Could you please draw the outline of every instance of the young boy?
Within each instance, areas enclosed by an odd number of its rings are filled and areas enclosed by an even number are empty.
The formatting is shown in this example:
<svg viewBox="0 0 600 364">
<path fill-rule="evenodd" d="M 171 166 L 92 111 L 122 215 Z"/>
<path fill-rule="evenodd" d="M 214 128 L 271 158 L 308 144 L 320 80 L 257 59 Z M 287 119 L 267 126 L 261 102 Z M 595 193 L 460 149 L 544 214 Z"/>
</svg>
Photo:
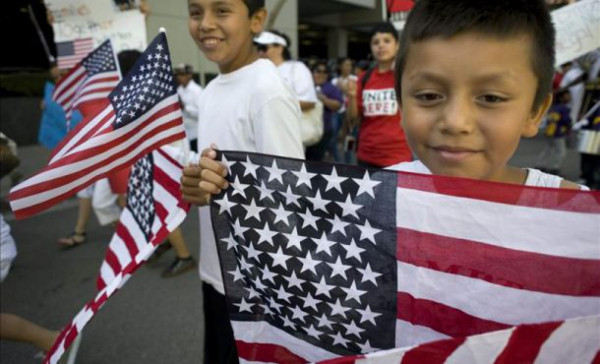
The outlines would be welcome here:
<svg viewBox="0 0 600 364">
<path fill-rule="evenodd" d="M 304 153 L 300 135 L 300 109 L 298 101 L 279 75 L 276 66 L 269 60 L 259 59 L 253 48 L 253 37 L 261 32 L 267 15 L 263 0 L 189 0 L 189 31 L 196 44 L 208 59 L 218 65 L 220 75 L 209 84 L 201 95 L 198 105 L 198 146 L 204 148 L 215 142 L 220 148 L 264 153 L 297 158 L 303 158 Z M 200 211 L 200 276 L 203 282 L 203 294 L 205 318 L 205 363 L 237 363 L 237 355 L 231 326 L 227 312 L 222 279 L 211 222 L 209 207 L 202 207 Z M 208 198 L 202 192 L 206 184 L 200 180 L 206 173 L 195 165 L 184 169 L 182 179 L 182 191 L 184 199 L 195 204 L 207 204 Z"/>
<path fill-rule="evenodd" d="M 536 136 L 542 118 L 552 103 L 551 87 L 554 59 L 554 28 L 543 0 L 514 0 L 498 2 L 467 0 L 444 1 L 434 0 L 421 0 L 416 3 L 409 16 L 403 32 L 396 64 L 396 88 L 403 116 L 403 125 L 411 150 L 417 154 L 418 161 L 396 164 L 392 169 L 526 185 L 575 189 L 586 188 L 534 169 L 526 169 L 509 166 L 507 162 L 516 151 L 520 138 Z M 215 160 L 216 152 L 210 148 L 203 151 L 200 165 L 205 169 L 200 187 L 202 197 L 208 202 L 210 194 L 216 194 L 228 186 L 225 169 Z"/>
</svg>

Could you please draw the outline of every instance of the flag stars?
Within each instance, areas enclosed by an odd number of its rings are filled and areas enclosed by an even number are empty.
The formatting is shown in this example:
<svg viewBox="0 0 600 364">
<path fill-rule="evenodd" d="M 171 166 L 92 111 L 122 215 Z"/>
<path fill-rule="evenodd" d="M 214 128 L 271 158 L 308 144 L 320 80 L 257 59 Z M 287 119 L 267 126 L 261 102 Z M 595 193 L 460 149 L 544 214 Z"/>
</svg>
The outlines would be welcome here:
<svg viewBox="0 0 600 364">
<path fill-rule="evenodd" d="M 303 162 L 300 171 L 292 171 L 292 172 L 298 179 L 296 186 L 299 187 L 302 185 L 306 185 L 310 190 L 312 188 L 311 179 L 317 175 L 318 174 L 312 173 L 310 173 L 306 171 L 306 167 L 304 163 Z"/>
<path fill-rule="evenodd" d="M 333 340 L 333 345 L 340 345 L 344 347 L 348 347 L 347 346 L 350 341 L 350 340 L 343 338 L 340 332 L 336 332 L 336 334 L 334 335 L 329 335 Z"/>
<path fill-rule="evenodd" d="M 339 177 L 337 173 L 337 171 L 335 167 L 333 167 L 332 173 L 329 175 L 322 175 L 322 177 L 326 179 L 327 183 L 327 185 L 325 188 L 325 192 L 330 191 L 328 190 L 334 189 L 343 194 L 343 191 L 341 185 L 342 182 L 348 179 L 348 177 Z"/>
<path fill-rule="evenodd" d="M 364 310 L 359 309 L 355 309 L 361 316 L 360 323 L 362 323 L 368 321 L 372 323 L 374 325 L 376 325 L 375 318 L 381 315 L 382 314 L 372 312 L 369 305 L 368 304 Z"/>
<path fill-rule="evenodd" d="M 330 266 L 332 270 L 331 277 L 332 278 L 338 275 L 344 279 L 346 279 L 346 271 L 353 267 L 349 265 L 342 264 L 341 257 L 338 256 L 336 262 L 334 263 L 327 262 L 327 266 L 328 264 Z"/>
<path fill-rule="evenodd" d="M 350 320 L 350 324 L 342 324 L 346 329 L 346 336 L 354 335 L 355 336 L 360 339 L 361 337 L 361 333 L 367 330 L 361 328 L 356 325 L 354 321 Z"/>
<path fill-rule="evenodd" d="M 305 330 L 307 335 L 316 338 L 318 341 L 321 334 L 322 335 L 324 334 L 322 333 L 315 328 L 314 325 L 311 324 L 307 329 L 303 329 Z"/>
<path fill-rule="evenodd" d="M 301 267 L 300 273 L 301 273 L 308 270 L 312 271 L 315 275 L 317 275 L 316 268 L 317 265 L 323 263 L 322 261 L 316 260 L 313 259 L 311 254 L 309 250 L 304 258 L 299 257 L 295 257 L 302 263 L 302 269 Z"/>
<path fill-rule="evenodd" d="M 371 266 L 370 268 L 370 263 L 367 263 L 367 267 L 363 269 L 359 268 L 354 268 L 357 269 L 362 275 L 362 283 L 369 281 L 373 283 L 376 286 L 378 286 L 377 281 L 376 282 L 377 277 L 381 276 L 383 274 L 372 271 Z"/>
<path fill-rule="evenodd" d="M 365 294 L 367 293 L 367 291 L 361 290 L 360 290 L 356 287 L 356 283 L 354 280 L 348 288 L 344 287 L 339 287 L 346 293 L 346 297 L 345 302 L 352 300 L 354 300 L 360 304 L 362 302 L 361 301 L 360 297 Z"/>
<path fill-rule="evenodd" d="M 276 253 L 268 253 L 271 257 L 273 260 L 273 267 L 277 266 L 278 265 L 282 267 L 287 271 L 288 269 L 287 265 L 287 261 L 293 257 L 283 253 L 283 251 L 281 247 L 279 247 Z"/>
<path fill-rule="evenodd" d="M 305 319 L 306 315 L 307 316 L 309 315 L 303 311 L 299 306 L 293 306 L 295 307 L 290 307 L 289 309 L 292 313 L 292 319 L 296 319 L 304 323 L 306 322 Z"/>
<path fill-rule="evenodd" d="M 293 214 L 293 212 L 285 210 L 282 205 L 279 205 L 279 207 L 275 209 L 273 208 L 269 209 L 275 216 L 273 223 L 276 224 L 279 220 L 287 225 L 288 225 L 288 217 Z"/>
<path fill-rule="evenodd" d="M 306 238 L 303 236 L 298 235 L 296 226 L 290 234 L 283 234 L 284 236 L 288 241 L 288 248 L 294 247 L 300 251 L 301 252 L 302 251 L 301 242 Z"/>
<path fill-rule="evenodd" d="M 252 306 L 255 304 L 251 303 L 247 303 L 244 298 L 242 298 L 240 303 L 235 303 L 234 305 L 238 306 L 240 314 L 242 312 L 247 312 L 245 311 L 252 313 Z"/>
<path fill-rule="evenodd" d="M 366 220 L 364 225 L 356 225 L 356 226 L 360 231 L 360 236 L 359 241 L 366 240 L 368 240 L 375 245 L 376 244 L 375 235 L 381 232 L 383 230 L 377 229 L 372 227 L 368 220 Z"/>
<path fill-rule="evenodd" d="M 246 218 L 245 216 L 246 221 L 247 221 L 253 218 L 260 223 L 261 219 L 260 214 L 266 208 L 255 205 L 257 204 L 255 202 L 252 198 L 250 201 L 250 205 L 241 205 L 246 211 Z"/>
<path fill-rule="evenodd" d="M 363 207 L 362 205 L 354 204 L 351 199 L 350 195 L 348 195 L 345 202 L 334 202 L 337 204 L 342 208 L 342 216 L 348 216 L 348 215 L 356 217 L 358 219 L 359 217 L 357 213 L 357 210 L 361 209 Z"/>
<path fill-rule="evenodd" d="M 341 247 L 345 249 L 346 251 L 346 259 L 353 258 L 360 262 L 362 262 L 361 254 L 365 251 L 365 249 L 358 247 L 354 239 L 352 239 L 350 243 L 351 244 L 341 244 Z"/>
</svg>

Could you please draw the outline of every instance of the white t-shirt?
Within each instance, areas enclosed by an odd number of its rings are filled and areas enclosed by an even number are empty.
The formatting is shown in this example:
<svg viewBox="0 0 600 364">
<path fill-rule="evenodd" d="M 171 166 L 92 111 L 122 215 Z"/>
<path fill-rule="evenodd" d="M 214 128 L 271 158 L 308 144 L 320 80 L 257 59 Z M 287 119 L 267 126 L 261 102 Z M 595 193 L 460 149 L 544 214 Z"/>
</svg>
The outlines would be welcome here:
<svg viewBox="0 0 600 364">
<path fill-rule="evenodd" d="M 310 102 L 317 103 L 317 98 L 313 78 L 311 73 L 307 66 L 303 62 L 289 60 L 279 65 L 278 68 L 280 74 L 288 86 L 292 88 L 299 101 Z"/>
<path fill-rule="evenodd" d="M 180 85 L 177 90 L 178 95 L 183 105 L 182 111 L 182 115 L 187 138 L 191 141 L 197 139 L 198 117 L 198 102 L 203 89 L 194 80 L 190 80 L 187 86 Z"/>
<path fill-rule="evenodd" d="M 17 254 L 16 246 L 13 238 L 10 232 L 10 227 L 5 221 L 2 215 L 0 215 L 0 282 L 2 282 L 7 276 L 11 266 L 12 262 L 15 258 Z"/>
<path fill-rule="evenodd" d="M 558 176 L 546 173 L 536 169 L 527 168 L 528 174 L 524 185 L 527 186 L 541 187 L 556 188 L 560 188 L 563 178 Z M 399 171 L 423 174 L 431 174 L 430 170 L 420 161 L 416 160 L 416 161 L 400 163 L 386 168 L 387 169 Z M 589 190 L 588 187 L 580 185 L 580 190 Z"/>
<path fill-rule="evenodd" d="M 198 125 L 198 147 L 200 151 L 214 142 L 220 150 L 234 150 L 263 153 L 295 158 L 304 158 L 300 127 L 301 114 L 298 102 L 292 91 L 283 81 L 273 63 L 269 60 L 261 59 L 231 73 L 220 75 L 208 84 L 200 98 Z M 210 215 L 209 206 L 200 207 L 200 262 L 199 267 L 201 279 L 210 284 L 220 293 L 224 293 L 223 284 Z"/>
</svg>

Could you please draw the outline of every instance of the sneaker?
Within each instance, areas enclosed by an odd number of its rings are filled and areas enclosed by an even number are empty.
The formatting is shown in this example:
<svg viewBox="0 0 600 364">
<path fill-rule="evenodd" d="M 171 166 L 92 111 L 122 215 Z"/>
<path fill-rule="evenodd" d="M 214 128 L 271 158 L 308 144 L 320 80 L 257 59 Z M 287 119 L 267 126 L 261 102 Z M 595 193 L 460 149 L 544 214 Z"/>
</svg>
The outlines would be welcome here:
<svg viewBox="0 0 600 364">
<path fill-rule="evenodd" d="M 176 257 L 172 264 L 162 273 L 162 278 L 168 278 L 177 276 L 188 271 L 196 268 L 196 263 L 192 256 L 188 257 L 190 258 L 183 259 Z"/>
</svg>

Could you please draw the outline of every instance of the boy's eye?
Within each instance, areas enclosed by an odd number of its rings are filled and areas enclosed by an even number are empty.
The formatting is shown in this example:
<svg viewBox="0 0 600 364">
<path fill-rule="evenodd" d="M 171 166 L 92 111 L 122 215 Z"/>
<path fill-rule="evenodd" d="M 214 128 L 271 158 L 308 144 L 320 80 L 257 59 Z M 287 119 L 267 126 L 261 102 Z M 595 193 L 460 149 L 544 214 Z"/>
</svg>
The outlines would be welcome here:
<svg viewBox="0 0 600 364">
<path fill-rule="evenodd" d="M 505 99 L 507 98 L 496 95 L 488 94 L 490 95 L 484 95 L 480 97 L 480 101 L 481 99 L 483 102 L 492 104 L 499 103 L 507 100 Z"/>
<path fill-rule="evenodd" d="M 428 92 L 426 93 L 415 94 L 415 98 L 418 100 L 425 103 L 432 103 L 441 100 L 442 96 L 440 94 Z"/>
<path fill-rule="evenodd" d="M 215 12 L 216 12 L 216 14 L 220 16 L 225 15 L 229 13 L 229 9 L 225 8 L 217 8 Z"/>
</svg>

